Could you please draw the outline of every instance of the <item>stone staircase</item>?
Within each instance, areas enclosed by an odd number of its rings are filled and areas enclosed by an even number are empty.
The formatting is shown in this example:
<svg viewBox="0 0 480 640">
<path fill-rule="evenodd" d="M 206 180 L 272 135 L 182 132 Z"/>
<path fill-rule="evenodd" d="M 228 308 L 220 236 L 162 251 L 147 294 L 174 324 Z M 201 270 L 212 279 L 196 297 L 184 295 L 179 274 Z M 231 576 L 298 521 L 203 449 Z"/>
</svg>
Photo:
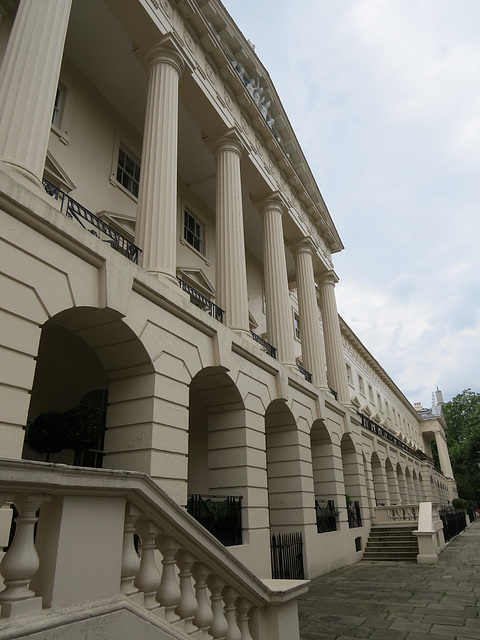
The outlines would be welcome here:
<svg viewBox="0 0 480 640">
<path fill-rule="evenodd" d="M 393 561 L 416 562 L 417 556 L 419 552 L 417 538 L 413 535 L 413 531 L 417 529 L 416 525 L 386 526 L 377 525 L 372 526 L 368 540 L 364 551 L 363 560 L 374 561 Z"/>
</svg>

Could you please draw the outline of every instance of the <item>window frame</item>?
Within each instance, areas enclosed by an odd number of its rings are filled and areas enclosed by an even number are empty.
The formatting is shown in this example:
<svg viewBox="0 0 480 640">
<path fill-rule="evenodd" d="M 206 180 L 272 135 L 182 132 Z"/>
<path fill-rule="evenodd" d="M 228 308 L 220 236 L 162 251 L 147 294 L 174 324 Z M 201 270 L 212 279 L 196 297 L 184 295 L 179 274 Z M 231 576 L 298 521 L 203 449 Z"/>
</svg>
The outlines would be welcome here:
<svg viewBox="0 0 480 640">
<path fill-rule="evenodd" d="M 182 227 L 181 240 L 184 245 L 188 247 L 204 259 L 206 258 L 206 233 L 204 221 L 187 206 L 183 206 L 182 213 Z M 197 235 L 193 230 L 187 228 L 186 221 L 186 216 L 188 216 L 199 229 L 201 235 Z M 187 233 L 192 233 L 194 238 L 198 238 L 200 248 L 198 248 L 185 237 Z"/>
</svg>

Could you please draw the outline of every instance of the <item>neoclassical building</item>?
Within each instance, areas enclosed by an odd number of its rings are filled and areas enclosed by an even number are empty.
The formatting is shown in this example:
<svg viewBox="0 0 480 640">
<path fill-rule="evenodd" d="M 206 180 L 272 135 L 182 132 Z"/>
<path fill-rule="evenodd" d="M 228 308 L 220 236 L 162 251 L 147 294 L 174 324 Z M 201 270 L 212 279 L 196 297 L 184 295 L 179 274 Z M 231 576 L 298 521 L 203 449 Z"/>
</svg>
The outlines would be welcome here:
<svg viewBox="0 0 480 640">
<path fill-rule="evenodd" d="M 6 586 L 0 597 L 5 637 L 23 637 L 22 624 L 34 626 L 39 638 L 47 638 L 51 627 L 74 624 L 94 630 L 108 619 L 110 637 L 268 639 L 297 638 L 296 599 L 307 579 L 360 560 L 377 512 L 415 510 L 420 502 L 446 504 L 457 494 L 445 440 L 440 398 L 430 413 L 414 407 L 338 314 L 333 256 L 344 247 L 268 73 L 219 0 L 0 0 L 0 284 L 1 403 L 0 542 L 10 548 L 0 568 Z M 34 430 L 79 407 L 93 409 L 102 421 L 102 436 L 80 449 L 35 444 Z M 277 545 L 293 539 L 304 570 L 276 571 Z M 216 528 L 233 519 L 237 528 L 233 539 Z M 435 440 L 442 469 L 434 467 L 430 444 Z M 10 527 L 12 504 L 18 513 L 15 538 Z"/>
</svg>

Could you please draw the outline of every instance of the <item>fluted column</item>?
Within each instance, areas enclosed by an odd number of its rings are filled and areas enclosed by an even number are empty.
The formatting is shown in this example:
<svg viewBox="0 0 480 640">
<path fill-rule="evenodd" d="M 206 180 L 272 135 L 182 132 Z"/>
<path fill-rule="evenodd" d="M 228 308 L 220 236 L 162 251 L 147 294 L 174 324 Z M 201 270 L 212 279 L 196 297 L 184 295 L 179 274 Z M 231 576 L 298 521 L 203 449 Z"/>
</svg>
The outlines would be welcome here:
<svg viewBox="0 0 480 640">
<path fill-rule="evenodd" d="M 45 0 L 32 2 L 27 0 L 21 0 L 14 23 L 0 71 L 0 159 L 13 166 L 37 185 L 41 185 L 52 117 L 71 5 L 71 0 Z"/>
<path fill-rule="evenodd" d="M 244 147 L 233 131 L 218 139 L 216 146 L 217 178 L 216 205 L 216 277 L 217 303 L 225 312 L 226 324 L 232 329 L 249 335 L 248 301 L 245 250 L 243 218 L 242 187 L 240 162 Z"/>
<path fill-rule="evenodd" d="M 166 46 L 167 42 L 163 42 L 140 55 L 149 70 L 149 81 L 143 141 L 137 217 L 136 243 L 142 250 L 142 264 L 147 271 L 176 281 L 177 207 L 178 108 L 179 81 L 185 66 L 182 56 L 174 49 Z"/>
<path fill-rule="evenodd" d="M 320 332 L 319 316 L 313 269 L 313 250 L 310 240 L 306 239 L 292 246 L 292 250 L 295 260 L 301 336 L 303 366 L 312 374 L 314 384 L 318 387 L 327 388 L 325 347 Z"/>
<path fill-rule="evenodd" d="M 441 469 L 446 478 L 450 478 L 454 477 L 450 459 L 448 450 L 444 434 L 439 432 L 435 432 L 435 441 L 437 448 L 439 459 Z"/>
<path fill-rule="evenodd" d="M 292 315 L 290 303 L 282 221 L 283 206 L 279 198 L 274 195 L 261 203 L 261 210 L 263 217 L 264 276 L 265 282 L 267 333 L 267 340 L 277 349 L 279 361 L 289 366 L 295 366 Z"/>
<path fill-rule="evenodd" d="M 322 315 L 325 348 L 327 367 L 327 377 L 329 385 L 337 392 L 339 401 L 343 404 L 350 404 L 350 400 L 346 372 L 346 367 L 343 349 L 337 308 L 334 287 L 338 280 L 334 272 L 330 271 L 323 276 L 319 281 L 320 295 L 320 303 Z"/>
</svg>

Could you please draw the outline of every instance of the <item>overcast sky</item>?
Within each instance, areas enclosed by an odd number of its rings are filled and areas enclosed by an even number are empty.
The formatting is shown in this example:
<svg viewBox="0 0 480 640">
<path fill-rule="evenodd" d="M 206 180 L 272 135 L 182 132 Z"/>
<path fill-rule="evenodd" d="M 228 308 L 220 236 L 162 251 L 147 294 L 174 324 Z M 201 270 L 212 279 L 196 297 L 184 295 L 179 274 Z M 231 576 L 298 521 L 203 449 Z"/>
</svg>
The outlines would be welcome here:
<svg viewBox="0 0 480 640">
<path fill-rule="evenodd" d="M 345 247 L 333 260 L 340 282 L 336 288 L 338 311 L 410 400 L 431 407 L 431 395 L 438 384 L 447 401 L 468 386 L 480 393 L 480 0 L 223 0 L 226 7 L 269 72 Z"/>
</svg>

